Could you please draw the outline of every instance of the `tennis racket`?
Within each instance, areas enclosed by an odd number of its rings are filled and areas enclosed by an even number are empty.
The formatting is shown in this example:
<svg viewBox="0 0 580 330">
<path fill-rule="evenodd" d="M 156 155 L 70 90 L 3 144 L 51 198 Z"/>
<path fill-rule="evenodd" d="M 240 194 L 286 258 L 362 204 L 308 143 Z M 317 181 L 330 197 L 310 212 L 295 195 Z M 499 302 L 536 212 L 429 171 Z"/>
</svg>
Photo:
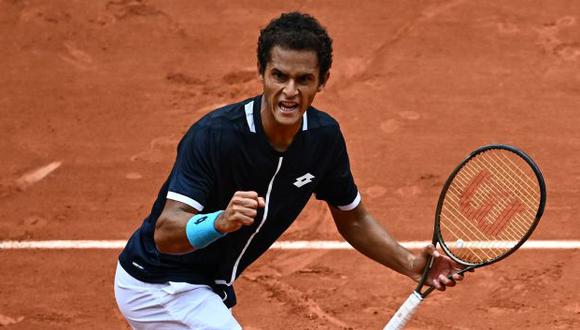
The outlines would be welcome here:
<svg viewBox="0 0 580 330">
<path fill-rule="evenodd" d="M 488 145 L 479 148 L 471 153 L 452 173 L 446 182 L 440 195 L 436 211 L 433 239 L 433 246 L 439 245 L 450 258 L 464 267 L 458 274 L 500 261 L 514 252 L 529 238 L 542 216 L 546 200 L 546 189 L 543 177 L 538 167 L 530 157 L 517 148 L 506 145 Z M 383 330 L 402 329 L 417 309 L 421 302 L 434 288 L 430 287 L 421 292 L 433 263 L 433 257 L 431 257 L 415 290 L 397 311 Z"/>
</svg>

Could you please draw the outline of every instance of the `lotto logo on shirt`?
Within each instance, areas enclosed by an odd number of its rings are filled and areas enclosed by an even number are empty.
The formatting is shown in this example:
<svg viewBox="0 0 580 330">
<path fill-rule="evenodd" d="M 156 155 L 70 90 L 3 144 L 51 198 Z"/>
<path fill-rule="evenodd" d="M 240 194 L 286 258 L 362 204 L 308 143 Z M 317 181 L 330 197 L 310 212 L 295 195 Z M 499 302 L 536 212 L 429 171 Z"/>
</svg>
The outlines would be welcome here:
<svg viewBox="0 0 580 330">
<path fill-rule="evenodd" d="M 309 173 L 306 173 L 306 174 L 302 176 L 297 178 L 295 182 L 293 184 L 297 187 L 299 188 L 313 181 L 311 180 L 316 177 Z"/>
</svg>

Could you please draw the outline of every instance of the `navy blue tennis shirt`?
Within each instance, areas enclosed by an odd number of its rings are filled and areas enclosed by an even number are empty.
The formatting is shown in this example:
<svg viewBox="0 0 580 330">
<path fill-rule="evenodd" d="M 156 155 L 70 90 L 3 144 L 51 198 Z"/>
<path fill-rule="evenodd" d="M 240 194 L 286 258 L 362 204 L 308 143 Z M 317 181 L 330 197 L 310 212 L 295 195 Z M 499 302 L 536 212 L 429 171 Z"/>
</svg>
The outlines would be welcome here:
<svg viewBox="0 0 580 330">
<path fill-rule="evenodd" d="M 338 123 L 328 114 L 311 107 L 303 115 L 301 128 L 286 152 L 276 152 L 269 143 L 261 126 L 260 108 L 261 95 L 238 103 L 226 106 L 209 113 L 193 125 L 179 143 L 175 164 L 168 178 L 162 187 L 149 215 L 138 230 L 133 234 L 119 257 L 120 264 L 134 278 L 151 283 L 162 283 L 171 281 L 210 285 L 223 299 L 228 308 L 236 303 L 232 284 L 242 271 L 268 249 L 292 223 L 302 210 L 313 193 L 320 199 L 342 210 L 353 210 L 360 202 L 360 196 L 351 173 L 346 146 Z M 167 198 L 185 203 L 202 213 L 209 213 L 226 208 L 235 191 L 255 191 L 265 199 L 265 207 L 258 210 L 254 223 L 227 234 L 206 247 L 184 255 L 171 255 L 160 253 L 154 243 L 154 232 L 157 220 L 162 212 Z"/>
</svg>

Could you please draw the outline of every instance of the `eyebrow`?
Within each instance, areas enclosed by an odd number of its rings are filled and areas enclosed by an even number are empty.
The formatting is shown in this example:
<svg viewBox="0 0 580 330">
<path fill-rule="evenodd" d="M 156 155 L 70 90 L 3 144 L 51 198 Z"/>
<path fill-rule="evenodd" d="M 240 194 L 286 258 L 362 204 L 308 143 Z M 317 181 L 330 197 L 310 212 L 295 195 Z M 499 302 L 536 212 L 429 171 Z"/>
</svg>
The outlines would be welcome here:
<svg viewBox="0 0 580 330">
<path fill-rule="evenodd" d="M 272 72 L 279 73 L 286 76 L 290 76 L 290 74 L 278 68 L 274 67 L 269 70 Z M 306 72 L 304 73 L 300 73 L 296 76 L 299 78 L 314 77 L 315 75 L 315 74 L 310 72 Z"/>
</svg>

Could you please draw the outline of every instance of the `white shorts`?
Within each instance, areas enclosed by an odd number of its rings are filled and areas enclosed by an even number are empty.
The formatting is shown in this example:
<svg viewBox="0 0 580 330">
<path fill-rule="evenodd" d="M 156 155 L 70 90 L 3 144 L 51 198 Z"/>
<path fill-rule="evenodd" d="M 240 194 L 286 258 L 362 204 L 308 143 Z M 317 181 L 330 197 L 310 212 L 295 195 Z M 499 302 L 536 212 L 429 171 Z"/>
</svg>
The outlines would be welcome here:
<svg viewBox="0 0 580 330">
<path fill-rule="evenodd" d="M 207 285 L 197 285 L 181 282 L 170 282 L 163 284 L 155 284 L 143 282 L 134 278 L 125 271 L 118 263 L 115 278 L 115 297 L 120 310 L 133 329 L 144 330 L 157 329 L 242 329 L 220 297 Z"/>
</svg>

